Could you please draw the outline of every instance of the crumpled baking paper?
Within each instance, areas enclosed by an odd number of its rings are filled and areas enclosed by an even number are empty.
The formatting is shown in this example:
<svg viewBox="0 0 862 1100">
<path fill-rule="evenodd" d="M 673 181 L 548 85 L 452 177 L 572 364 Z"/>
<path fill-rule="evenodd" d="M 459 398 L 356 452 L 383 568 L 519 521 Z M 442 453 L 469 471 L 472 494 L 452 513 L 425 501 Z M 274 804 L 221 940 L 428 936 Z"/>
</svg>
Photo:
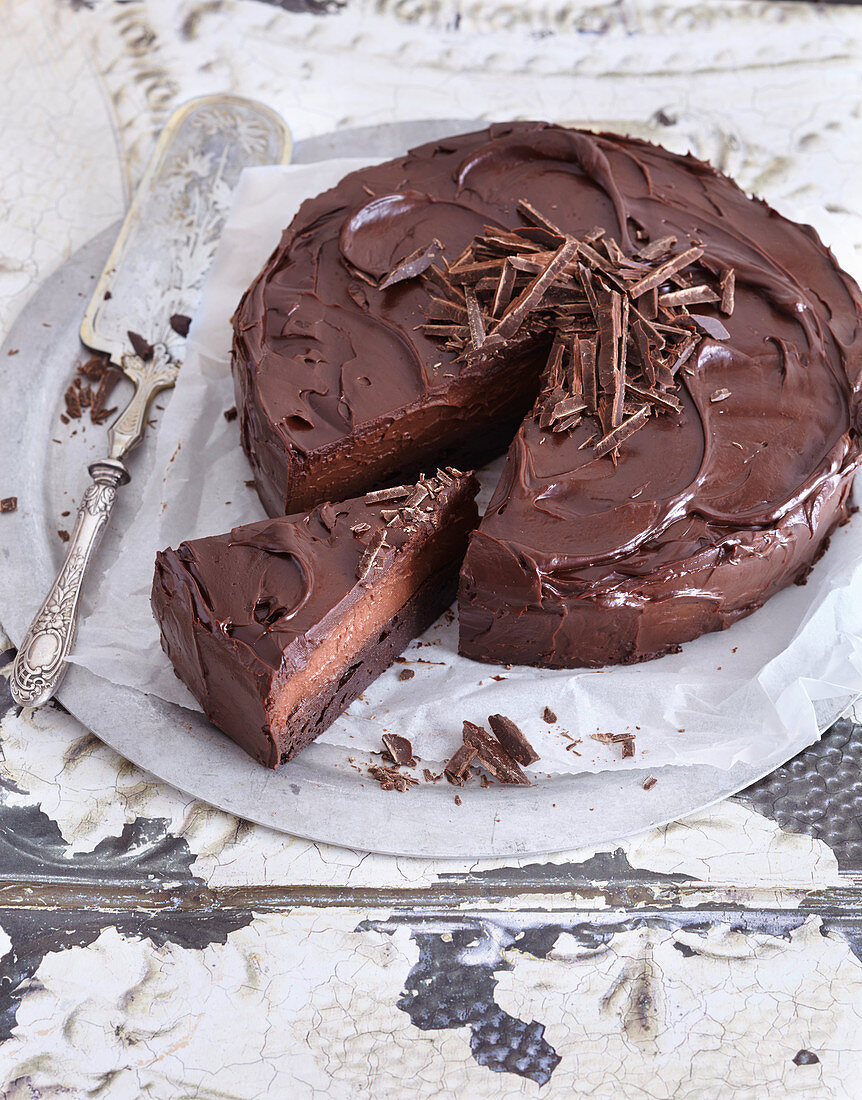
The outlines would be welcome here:
<svg viewBox="0 0 862 1100">
<path fill-rule="evenodd" d="M 408 736 L 425 765 L 445 761 L 459 744 L 462 719 L 485 724 L 490 713 L 503 713 L 518 722 L 541 755 L 540 770 L 552 773 L 705 764 L 725 769 L 740 761 L 773 768 L 819 737 L 814 706 L 821 700 L 846 700 L 862 691 L 862 525 L 858 518 L 839 531 L 804 587 L 792 586 L 727 631 L 699 638 L 678 653 L 647 664 L 594 671 L 556 671 L 482 665 L 457 656 L 457 621 L 451 611 L 405 652 L 406 663 L 388 669 L 321 738 L 352 752 L 381 749 L 380 734 L 388 729 Z M 265 517 L 255 492 L 244 483 L 253 476 L 240 447 L 238 425 L 223 415 L 235 402 L 229 366 L 230 318 L 243 291 L 262 266 L 301 202 L 364 164 L 351 158 L 304 166 L 252 168 L 244 173 L 188 342 L 187 357 L 157 432 L 155 458 L 140 507 L 82 625 L 74 660 L 103 677 L 189 708 L 199 709 L 164 657 L 149 602 L 155 552 L 184 540 L 214 534 Z M 620 746 L 598 742 L 590 735 L 635 733 L 635 756 L 622 761 Z M 482 473 L 484 505 L 501 467 L 500 460 Z M 403 682 L 398 675 L 406 667 L 416 674 Z M 543 716 L 547 706 L 557 718 L 550 723 Z"/>
</svg>

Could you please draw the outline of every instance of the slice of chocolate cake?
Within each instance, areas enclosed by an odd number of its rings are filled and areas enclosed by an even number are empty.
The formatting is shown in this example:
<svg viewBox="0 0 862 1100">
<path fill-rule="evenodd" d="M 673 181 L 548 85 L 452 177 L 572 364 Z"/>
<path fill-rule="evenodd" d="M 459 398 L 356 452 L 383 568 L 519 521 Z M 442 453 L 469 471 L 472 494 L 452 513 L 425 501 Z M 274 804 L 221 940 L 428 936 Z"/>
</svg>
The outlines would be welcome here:
<svg viewBox="0 0 862 1100">
<path fill-rule="evenodd" d="M 392 661 L 452 603 L 467 539 L 478 518 L 474 498 L 478 486 L 473 476 L 448 467 L 414 484 L 375 492 L 337 504 L 322 504 L 309 513 L 271 519 L 238 528 L 228 534 L 191 541 L 157 554 L 152 601 L 164 648 L 176 672 L 202 706 L 208 718 L 260 762 L 272 768 L 288 760 L 318 736 Z"/>
</svg>

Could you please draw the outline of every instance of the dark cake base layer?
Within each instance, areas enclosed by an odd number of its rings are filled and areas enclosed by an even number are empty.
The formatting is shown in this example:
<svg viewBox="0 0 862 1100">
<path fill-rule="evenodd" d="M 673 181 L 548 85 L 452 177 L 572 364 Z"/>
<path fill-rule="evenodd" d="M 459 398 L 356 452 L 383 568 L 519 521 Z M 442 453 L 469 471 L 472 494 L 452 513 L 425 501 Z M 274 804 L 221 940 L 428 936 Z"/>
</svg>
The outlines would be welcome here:
<svg viewBox="0 0 862 1100">
<path fill-rule="evenodd" d="M 316 738 L 376 679 L 386 670 L 412 641 L 434 623 L 456 598 L 459 562 L 430 576 L 411 598 L 394 615 L 378 636 L 358 649 L 350 665 L 339 678 L 295 709 L 282 729 L 270 729 L 278 748 L 278 758 L 270 766 L 289 761 Z"/>
</svg>

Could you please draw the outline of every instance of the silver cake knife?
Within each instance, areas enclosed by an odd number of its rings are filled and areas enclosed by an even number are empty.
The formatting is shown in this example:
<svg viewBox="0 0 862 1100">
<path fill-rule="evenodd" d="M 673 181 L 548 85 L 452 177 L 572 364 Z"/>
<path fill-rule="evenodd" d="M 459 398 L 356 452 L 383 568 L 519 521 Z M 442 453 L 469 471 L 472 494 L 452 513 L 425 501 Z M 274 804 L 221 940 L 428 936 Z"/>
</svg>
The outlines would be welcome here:
<svg viewBox="0 0 862 1100">
<path fill-rule="evenodd" d="M 105 353 L 135 384 L 135 394 L 108 430 L 108 455 L 88 466 L 92 480 L 81 501 L 66 556 L 48 594 L 21 643 L 11 672 L 10 689 L 18 705 L 39 707 L 52 698 L 63 677 L 76 630 L 79 599 L 86 572 L 113 509 L 119 487 L 131 479 L 123 460 L 143 438 L 150 401 L 157 392 L 173 386 L 182 362 L 184 337 L 175 318 L 193 315 L 226 218 L 233 190 L 244 167 L 289 162 L 292 142 L 288 129 L 276 114 L 260 104 L 233 96 L 217 95 L 192 100 L 178 109 L 165 125 L 86 312 L 81 328 L 81 339 L 90 349 Z"/>
</svg>

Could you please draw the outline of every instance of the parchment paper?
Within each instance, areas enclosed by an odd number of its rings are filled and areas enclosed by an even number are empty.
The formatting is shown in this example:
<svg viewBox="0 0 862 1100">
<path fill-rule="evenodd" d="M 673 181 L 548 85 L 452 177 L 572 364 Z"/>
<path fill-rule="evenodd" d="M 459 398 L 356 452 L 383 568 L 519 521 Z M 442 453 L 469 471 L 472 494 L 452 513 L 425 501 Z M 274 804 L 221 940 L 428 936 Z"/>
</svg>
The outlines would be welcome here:
<svg viewBox="0 0 862 1100">
<path fill-rule="evenodd" d="M 489 713 L 502 712 L 520 724 L 541 754 L 540 770 L 554 773 L 699 764 L 728 768 L 738 761 L 776 765 L 818 738 L 813 702 L 862 692 L 862 528 L 858 518 L 837 533 L 804 587 L 792 586 L 730 630 L 698 639 L 678 653 L 644 665 L 595 671 L 554 671 L 481 665 L 457 656 L 457 621 L 449 613 L 404 653 L 409 665 L 396 665 L 377 680 L 321 738 L 348 751 L 380 750 L 380 734 L 387 728 L 408 736 L 425 764 L 444 761 L 459 743 L 462 718 L 485 724 Z M 241 294 L 261 267 L 303 199 L 331 186 L 367 161 L 340 159 L 307 166 L 255 168 L 245 171 L 190 335 L 185 363 L 159 427 L 155 461 L 140 507 L 99 587 L 91 612 L 82 622 L 74 660 L 109 680 L 199 710 L 163 655 L 149 603 L 155 551 L 187 539 L 214 534 L 265 517 L 255 492 L 244 484 L 253 476 L 239 445 L 238 425 L 223 415 L 235 402 L 229 367 L 230 318 Z M 635 732 L 636 755 L 622 762 L 619 749 L 596 742 L 590 734 Z M 502 465 L 499 461 L 482 473 L 484 505 Z M 559 720 L 548 724 L 541 715 L 548 705 Z M 402 683 L 397 674 L 408 666 L 416 676 Z"/>
</svg>

